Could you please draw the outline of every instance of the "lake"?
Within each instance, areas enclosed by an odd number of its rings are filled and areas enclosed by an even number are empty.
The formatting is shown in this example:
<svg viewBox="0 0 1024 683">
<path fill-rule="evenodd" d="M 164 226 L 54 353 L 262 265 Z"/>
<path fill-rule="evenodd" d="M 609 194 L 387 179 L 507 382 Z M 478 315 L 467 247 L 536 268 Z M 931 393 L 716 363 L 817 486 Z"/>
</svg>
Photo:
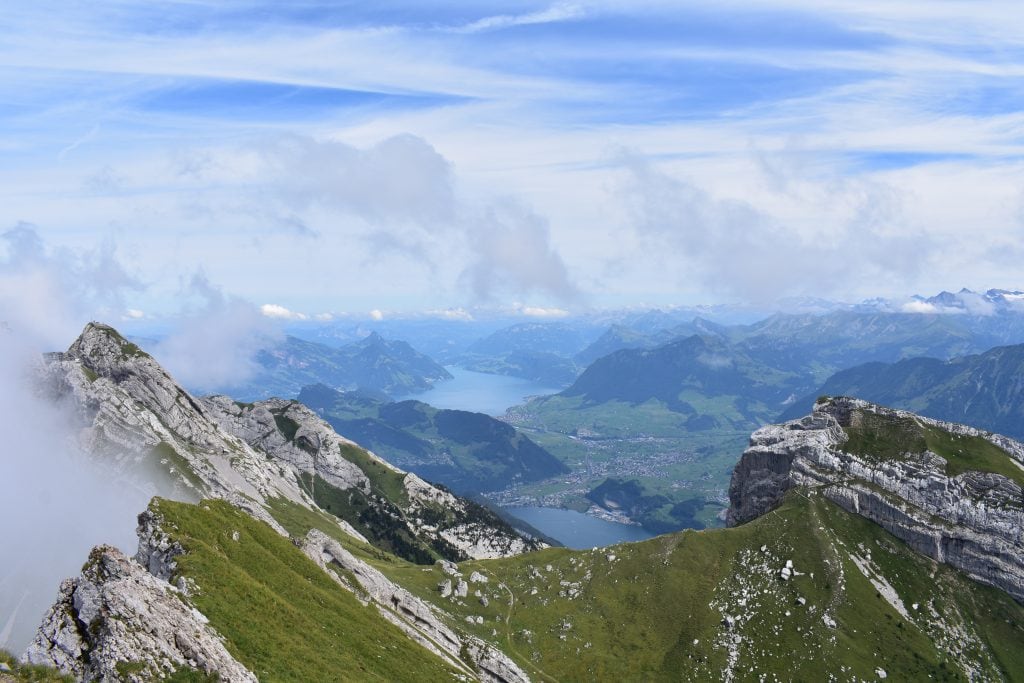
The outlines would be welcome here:
<svg viewBox="0 0 1024 683">
<path fill-rule="evenodd" d="M 453 376 L 452 380 L 437 383 L 433 388 L 412 397 L 438 408 L 453 409 L 485 413 L 493 416 L 502 415 L 510 407 L 524 403 L 527 396 L 555 394 L 562 389 L 549 387 L 528 380 L 500 375 L 476 372 L 453 366 L 445 367 Z"/>
<path fill-rule="evenodd" d="M 511 507 L 504 509 L 510 514 L 526 522 L 545 534 L 557 540 L 572 549 L 587 549 L 627 542 L 642 541 L 654 536 L 639 526 L 629 525 L 603 520 L 572 510 L 541 507 Z"/>
</svg>

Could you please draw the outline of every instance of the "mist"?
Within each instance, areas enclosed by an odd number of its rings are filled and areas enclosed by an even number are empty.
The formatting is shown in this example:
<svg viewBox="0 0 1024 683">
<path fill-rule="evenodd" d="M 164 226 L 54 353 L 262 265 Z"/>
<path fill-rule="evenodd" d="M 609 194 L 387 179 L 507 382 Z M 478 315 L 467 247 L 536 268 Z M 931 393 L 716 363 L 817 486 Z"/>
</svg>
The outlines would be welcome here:
<svg viewBox="0 0 1024 683">
<path fill-rule="evenodd" d="M 38 349 L 13 330 L 0 334 L 0 409 L 8 426 L 0 456 L 0 479 L 4 484 L 0 504 L 0 612 L 0 647 L 19 653 L 29 643 L 47 608 L 53 603 L 61 580 L 77 574 L 93 546 L 107 542 L 132 555 L 138 543 L 135 534 L 136 518 L 157 492 L 157 485 L 110 473 L 77 448 L 72 412 L 39 395 L 34 368 L 39 362 Z"/>
<path fill-rule="evenodd" d="M 0 235 L 0 395 L 0 410 L 6 427 L 0 453 L 0 648 L 19 653 L 29 643 L 48 607 L 54 602 L 61 580 L 78 574 L 92 547 L 107 542 L 132 555 L 137 548 L 136 519 L 152 496 L 170 491 L 154 473 L 121 474 L 111 471 L 77 447 L 79 424 L 71 406 L 57 405 L 40 391 L 38 371 L 43 352 L 66 349 L 87 321 L 120 308 L 122 292 L 142 286 L 117 262 L 115 245 L 109 240 L 92 250 L 51 249 L 32 226 L 21 224 Z"/>
<path fill-rule="evenodd" d="M 182 312 L 170 334 L 149 351 L 180 383 L 192 390 L 203 392 L 222 390 L 242 384 L 256 375 L 261 369 L 255 358 L 259 351 L 272 348 L 284 340 L 284 336 L 271 318 L 263 314 L 259 308 L 250 302 L 227 295 L 201 272 L 196 272 L 192 277 L 184 294 L 202 302 L 199 308 Z"/>
</svg>

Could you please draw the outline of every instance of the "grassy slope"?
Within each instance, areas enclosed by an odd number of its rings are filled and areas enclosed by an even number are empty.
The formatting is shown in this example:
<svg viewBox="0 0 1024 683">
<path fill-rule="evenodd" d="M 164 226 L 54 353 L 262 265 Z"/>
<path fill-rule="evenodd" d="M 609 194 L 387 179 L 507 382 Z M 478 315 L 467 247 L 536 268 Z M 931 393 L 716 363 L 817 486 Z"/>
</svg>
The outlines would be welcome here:
<svg viewBox="0 0 1024 683">
<path fill-rule="evenodd" d="M 171 535 L 185 546 L 187 553 L 178 559 L 178 574 L 194 580 L 201 591 L 192 600 L 225 639 L 232 654 L 265 681 L 401 681 L 452 680 L 453 672 L 383 619 L 374 607 L 361 605 L 352 595 L 335 584 L 319 567 L 303 555 L 291 542 L 268 527 L 222 501 L 205 501 L 198 506 L 161 500 L 157 503 Z M 239 532 L 239 541 L 232 540 L 232 532 Z"/>
<path fill-rule="evenodd" d="M 948 476 L 955 476 L 968 471 L 993 472 L 1004 476 L 1024 487 L 1024 472 L 1007 453 L 984 438 L 972 436 L 960 436 L 923 423 L 911 417 L 895 418 L 861 410 L 855 418 L 855 422 L 845 429 L 848 439 L 842 448 L 848 452 L 875 460 L 902 459 L 908 454 L 922 454 L 926 449 L 941 456 L 947 460 L 946 471 Z"/>
<path fill-rule="evenodd" d="M 6 672 L 0 671 L 0 683 L 7 683 L 8 681 L 44 683 L 72 683 L 73 678 L 67 675 L 63 675 L 54 669 L 49 667 L 39 665 L 21 664 L 13 654 L 5 650 L 0 649 L 0 663 L 5 664 L 10 670 Z"/>
<path fill-rule="evenodd" d="M 743 636 L 733 670 L 738 680 L 757 680 L 762 673 L 770 680 L 826 680 L 828 675 L 874 679 L 874 667 L 882 667 L 893 680 L 965 680 L 952 652 L 960 642 L 968 658 L 991 677 L 1024 678 L 1024 609 L 1002 593 L 969 581 L 956 572 L 917 555 L 870 522 L 848 514 L 823 499 L 795 494 L 778 510 L 737 529 L 679 533 L 594 552 L 554 549 L 510 559 L 465 563 L 463 571 L 480 570 L 492 577 L 484 589 L 490 605 L 484 607 L 472 595 L 460 605 L 440 598 L 435 589 L 441 572 L 393 565 L 380 566 L 421 595 L 453 610 L 457 617 L 483 615 L 483 624 L 469 628 L 503 648 L 540 680 L 718 680 L 727 665 L 726 637 Z M 886 578 L 905 603 L 910 618 L 902 617 L 855 565 L 850 555 L 867 556 L 869 550 L 873 571 Z M 802 575 L 783 582 L 777 574 L 788 558 Z M 732 632 L 722 625 L 723 614 L 750 616 Z M 579 585 L 580 595 L 570 599 L 563 581 Z M 828 628 L 821 618 L 826 609 L 838 628 Z M 748 604 L 738 604 L 745 590 Z"/>
</svg>

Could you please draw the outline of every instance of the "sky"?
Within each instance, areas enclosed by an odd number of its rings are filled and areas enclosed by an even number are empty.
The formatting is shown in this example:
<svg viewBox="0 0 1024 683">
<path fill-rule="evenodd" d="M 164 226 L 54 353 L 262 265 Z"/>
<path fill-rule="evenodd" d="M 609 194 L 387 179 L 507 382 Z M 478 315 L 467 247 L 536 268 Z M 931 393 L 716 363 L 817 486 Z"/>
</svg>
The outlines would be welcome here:
<svg viewBox="0 0 1024 683">
<path fill-rule="evenodd" d="M 75 320 L 193 319 L 241 303 L 273 319 L 432 311 L 458 316 L 481 306 L 538 314 L 623 306 L 741 302 L 765 306 L 784 297 L 815 296 L 844 300 L 1024 285 L 1024 17 L 1017 0 L 827 0 L 498 2 L 181 0 L 61 2 L 43 0 L 0 5 L 0 285 L 0 302 L 47 319 L 59 307 Z"/>
</svg>

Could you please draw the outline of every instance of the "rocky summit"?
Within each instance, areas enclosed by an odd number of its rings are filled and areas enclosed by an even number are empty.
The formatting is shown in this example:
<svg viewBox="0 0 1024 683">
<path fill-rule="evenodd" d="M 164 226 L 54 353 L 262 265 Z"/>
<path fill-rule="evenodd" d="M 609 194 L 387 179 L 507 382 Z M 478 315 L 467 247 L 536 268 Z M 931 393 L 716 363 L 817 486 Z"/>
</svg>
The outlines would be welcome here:
<svg viewBox="0 0 1024 683">
<path fill-rule="evenodd" d="M 1024 445 L 1009 438 L 957 424 L 943 422 L 849 398 L 825 398 L 818 401 L 811 415 L 780 425 L 770 425 L 756 431 L 734 471 L 730 488 L 729 523 L 734 525 L 759 517 L 780 504 L 788 490 L 798 486 L 814 489 L 843 508 L 875 522 L 919 552 L 957 568 L 977 580 L 997 587 L 1024 601 Z"/>
<path fill-rule="evenodd" d="M 133 557 L 107 545 L 93 549 L 79 576 L 65 580 L 21 662 L 4 660 L 0 675 L 24 681 L 48 665 L 78 680 L 95 681 L 539 681 L 1021 680 L 1024 676 L 1024 568 L 1022 562 L 1024 446 L 1006 437 L 848 398 L 822 398 L 805 418 L 756 430 L 733 472 L 728 528 L 671 533 L 638 543 L 581 551 L 546 547 L 518 535 L 489 511 L 393 466 L 335 431 L 304 404 L 279 398 L 244 404 L 223 396 L 192 397 L 143 351 L 107 326 L 92 324 L 66 353 L 51 356 L 43 374 L 51 396 L 76 407 L 80 439 L 102 467 L 164 472 L 179 500 L 156 497 L 138 517 L 138 546 Z"/>
</svg>

